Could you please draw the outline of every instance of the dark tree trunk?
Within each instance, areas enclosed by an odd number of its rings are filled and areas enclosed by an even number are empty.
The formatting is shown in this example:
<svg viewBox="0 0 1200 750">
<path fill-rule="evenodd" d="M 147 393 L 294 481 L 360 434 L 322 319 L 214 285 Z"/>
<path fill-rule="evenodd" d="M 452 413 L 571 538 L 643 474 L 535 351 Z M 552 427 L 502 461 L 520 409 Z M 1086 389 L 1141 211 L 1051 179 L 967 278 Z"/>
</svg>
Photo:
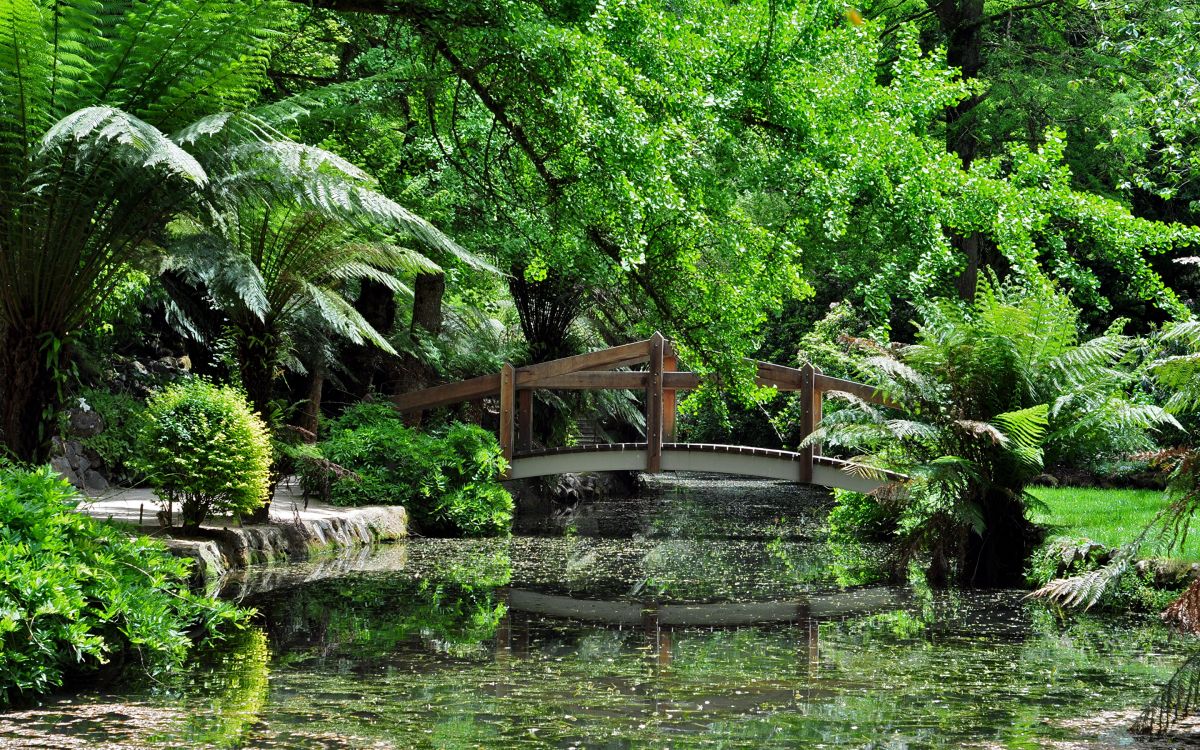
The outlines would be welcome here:
<svg viewBox="0 0 1200 750">
<path fill-rule="evenodd" d="M 445 290 L 445 276 L 440 274 L 419 274 L 414 281 L 414 297 L 410 333 L 414 338 L 422 333 L 434 336 L 440 334 L 444 325 L 442 307 Z M 408 353 L 402 353 L 395 380 L 395 392 L 402 393 L 419 389 L 432 384 L 436 378 L 436 372 L 427 363 Z"/>
<path fill-rule="evenodd" d="M 415 331 L 420 328 L 433 335 L 437 335 L 441 333 L 443 326 L 442 304 L 445 291 L 445 276 L 441 273 L 433 274 L 418 274 L 414 281 L 414 298 L 411 331 Z"/>
<path fill-rule="evenodd" d="M 1025 571 L 1032 551 L 1038 540 L 1037 530 L 1025 517 L 1024 507 L 1018 497 L 994 490 L 988 494 L 983 511 L 985 527 L 982 536 L 972 531 L 968 535 L 962 568 L 959 572 L 959 582 L 965 585 L 984 587 L 1018 587 L 1024 584 Z"/>
<path fill-rule="evenodd" d="M 350 347 L 346 353 L 344 363 L 349 374 L 348 395 L 354 400 L 362 400 L 377 384 L 388 381 L 384 372 L 385 354 L 375 347 L 368 344 Z M 360 293 L 354 304 L 355 308 L 372 327 L 385 337 L 391 334 L 395 326 L 396 312 L 395 294 L 392 289 L 376 281 L 364 279 L 361 285 Z"/>
<path fill-rule="evenodd" d="M 930 8 L 935 12 L 946 41 L 947 64 L 960 70 L 963 79 L 969 81 L 977 78 L 982 67 L 982 33 L 985 21 L 983 0 L 929 0 Z M 979 143 L 969 116 L 982 99 L 979 95 L 973 95 L 946 110 L 947 149 L 959 157 L 965 169 L 969 169 L 978 154 Z M 969 300 L 973 299 L 983 258 L 982 248 L 985 240 L 979 232 L 964 234 L 952 233 L 951 242 L 964 256 L 963 270 L 957 280 L 956 288 L 962 298 Z"/>
<path fill-rule="evenodd" d="M 57 401 L 57 391 L 54 380 L 54 371 L 62 356 L 62 351 L 51 353 L 46 351 L 37 332 L 10 329 L 5 332 L 0 350 L 0 406 L 4 443 L 14 459 L 32 464 L 45 462 L 49 456 L 49 416 Z"/>
</svg>

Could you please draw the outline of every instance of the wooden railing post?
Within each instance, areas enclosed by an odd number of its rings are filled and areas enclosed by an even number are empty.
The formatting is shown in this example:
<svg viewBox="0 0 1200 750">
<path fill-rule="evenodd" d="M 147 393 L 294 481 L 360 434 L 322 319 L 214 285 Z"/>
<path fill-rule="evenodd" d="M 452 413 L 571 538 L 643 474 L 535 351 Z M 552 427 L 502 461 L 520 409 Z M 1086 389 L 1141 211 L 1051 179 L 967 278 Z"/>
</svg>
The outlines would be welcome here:
<svg viewBox="0 0 1200 750">
<path fill-rule="evenodd" d="M 500 375 L 500 404 L 499 427 L 499 440 L 503 458 L 511 466 L 514 444 L 514 409 L 516 397 L 515 382 L 515 370 L 511 364 L 505 363 L 502 368 Z M 507 478 L 509 471 L 506 470 L 503 478 Z"/>
<path fill-rule="evenodd" d="M 661 460 L 664 422 L 663 415 L 663 372 L 665 340 L 661 333 L 656 332 L 650 340 L 649 376 L 647 383 L 646 402 L 647 472 L 656 473 L 661 472 Z"/>
<path fill-rule="evenodd" d="M 662 418 L 663 426 L 663 442 L 675 442 L 676 434 L 677 401 L 675 388 L 668 389 L 664 387 L 663 398 L 663 414 Z M 663 357 L 663 372 L 676 372 L 678 367 L 678 359 L 673 347 L 668 345 Z"/>
<path fill-rule="evenodd" d="M 818 371 L 811 363 L 805 363 L 801 368 L 801 383 L 800 387 L 801 409 L 801 438 L 805 439 L 814 431 L 821 417 L 821 393 L 816 387 L 816 375 Z M 819 455 L 819 450 L 810 445 L 800 449 L 799 481 L 807 483 L 811 483 L 813 479 L 813 469 L 814 457 Z"/>
<path fill-rule="evenodd" d="M 533 392 L 530 388 L 517 391 L 517 430 L 516 451 L 521 452 L 529 452 L 532 448 L 533 404 Z"/>
</svg>

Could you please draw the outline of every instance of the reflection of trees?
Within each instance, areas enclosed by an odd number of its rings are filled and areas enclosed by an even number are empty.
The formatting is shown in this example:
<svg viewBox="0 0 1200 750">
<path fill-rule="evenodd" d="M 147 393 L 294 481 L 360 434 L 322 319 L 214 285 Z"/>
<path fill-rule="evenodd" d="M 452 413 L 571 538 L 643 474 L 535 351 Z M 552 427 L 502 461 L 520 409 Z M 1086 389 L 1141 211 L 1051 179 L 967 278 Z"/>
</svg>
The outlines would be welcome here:
<svg viewBox="0 0 1200 750">
<path fill-rule="evenodd" d="M 184 731 L 189 745 L 222 748 L 241 747 L 246 729 L 258 721 L 269 696 L 270 653 L 266 633 L 256 628 L 249 628 L 207 648 L 197 656 L 197 665 L 188 675 L 188 691 L 199 704 L 189 717 Z"/>
<path fill-rule="evenodd" d="M 366 573 L 315 582 L 266 598 L 260 607 L 270 611 L 269 624 L 272 640 L 282 649 L 316 652 L 324 657 L 336 654 L 382 657 L 415 640 L 439 651 L 458 656 L 482 656 L 507 610 L 496 590 L 511 579 L 511 562 L 505 550 L 468 553 L 423 577 L 404 572 Z"/>
</svg>

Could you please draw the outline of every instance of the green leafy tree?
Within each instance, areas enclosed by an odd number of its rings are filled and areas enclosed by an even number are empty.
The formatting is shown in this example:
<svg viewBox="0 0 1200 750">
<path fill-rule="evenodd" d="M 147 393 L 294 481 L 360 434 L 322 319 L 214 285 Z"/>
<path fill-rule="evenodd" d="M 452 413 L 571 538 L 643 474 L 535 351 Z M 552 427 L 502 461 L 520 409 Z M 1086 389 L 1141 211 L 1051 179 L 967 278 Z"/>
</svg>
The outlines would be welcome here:
<svg viewBox="0 0 1200 750">
<path fill-rule="evenodd" d="M 866 452 L 872 457 L 865 462 L 898 468 L 912 477 L 905 497 L 892 499 L 899 511 L 898 534 L 908 552 L 928 556 L 930 579 L 941 584 L 951 579 L 982 585 L 1019 585 L 1038 534 L 1025 515 L 1032 498 L 1025 490 L 1030 480 L 1041 471 L 1047 442 L 1077 439 L 1081 430 L 1121 433 L 1178 424 L 1162 407 L 1135 403 L 1126 397 L 1120 368 L 1131 341 L 1114 332 L 1085 341 L 1079 338 L 1078 313 L 1066 296 L 1043 278 L 1024 285 L 982 282 L 971 307 L 954 300 L 933 301 L 924 308 L 914 345 L 880 349 L 863 363 L 861 375 L 895 403 L 902 416 L 851 398 L 854 407 L 829 415 L 811 439 Z"/>
</svg>

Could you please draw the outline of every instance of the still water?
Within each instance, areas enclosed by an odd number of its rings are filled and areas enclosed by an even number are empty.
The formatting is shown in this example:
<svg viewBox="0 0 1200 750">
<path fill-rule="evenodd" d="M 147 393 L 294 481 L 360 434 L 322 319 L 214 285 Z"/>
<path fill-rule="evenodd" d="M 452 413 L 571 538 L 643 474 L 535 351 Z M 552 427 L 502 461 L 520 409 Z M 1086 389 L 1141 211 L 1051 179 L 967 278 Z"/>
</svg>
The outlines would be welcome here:
<svg viewBox="0 0 1200 750">
<path fill-rule="evenodd" d="M 790 748 L 1111 747 L 1143 745 L 1124 730 L 1192 647 L 1148 618 L 1091 616 L 1062 621 L 1014 591 L 939 593 L 871 583 L 875 551 L 832 548 L 821 534 L 828 499 L 815 490 L 765 481 L 662 479 L 640 498 L 597 504 L 507 540 L 461 541 L 414 539 L 353 562 L 349 571 L 246 599 L 260 611 L 256 627 L 196 656 L 186 671 L 167 680 L 55 700 L 38 709 L 0 715 L 0 747 L 95 748 Z M 328 565 L 297 568 L 299 578 L 325 576 Z"/>
</svg>

